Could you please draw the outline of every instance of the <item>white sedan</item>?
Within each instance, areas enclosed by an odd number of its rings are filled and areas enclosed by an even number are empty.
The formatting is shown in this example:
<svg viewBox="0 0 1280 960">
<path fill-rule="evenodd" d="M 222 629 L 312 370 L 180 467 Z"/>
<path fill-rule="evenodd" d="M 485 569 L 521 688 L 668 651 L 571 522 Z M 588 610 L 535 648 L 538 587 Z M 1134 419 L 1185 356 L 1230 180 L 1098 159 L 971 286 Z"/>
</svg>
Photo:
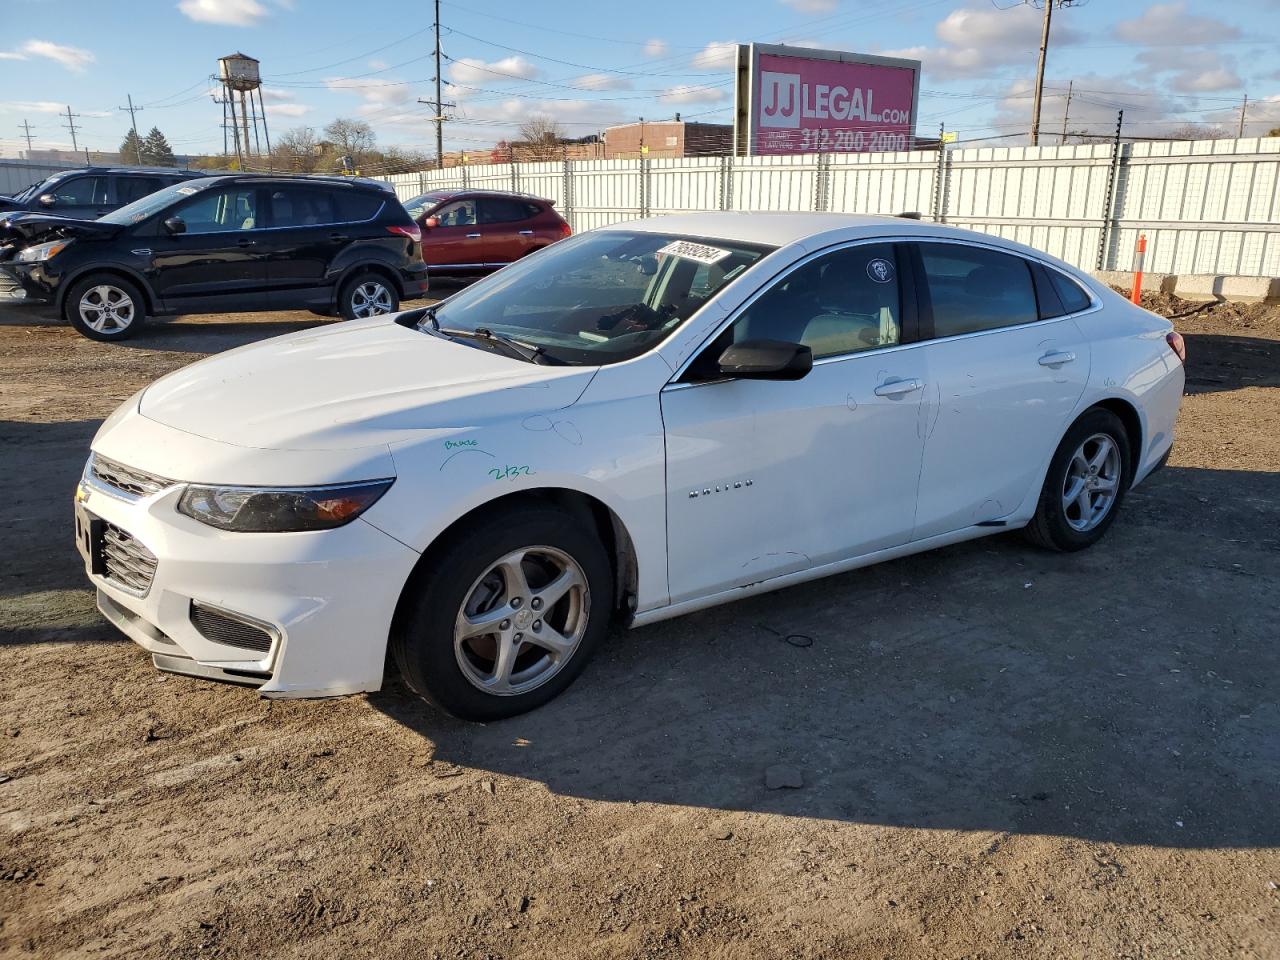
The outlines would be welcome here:
<svg viewBox="0 0 1280 960">
<path fill-rule="evenodd" d="M 912 553 L 1020 527 L 1040 546 L 1071 551 L 1096 543 L 1113 521 L 1127 491 L 1168 458 L 1184 382 L 1182 341 L 1167 321 L 1135 307 L 1087 275 L 1041 252 L 994 237 L 905 219 L 816 214 L 721 214 L 675 216 L 615 225 L 566 239 L 426 309 L 325 327 L 231 351 L 168 375 L 123 404 L 99 430 L 76 497 L 77 538 L 104 615 L 149 652 L 160 670 L 251 684 L 266 696 L 324 696 L 380 689 L 388 644 L 409 687 L 452 714 L 477 720 L 510 716 L 548 701 L 574 681 L 615 620 L 634 626 Z"/>
</svg>

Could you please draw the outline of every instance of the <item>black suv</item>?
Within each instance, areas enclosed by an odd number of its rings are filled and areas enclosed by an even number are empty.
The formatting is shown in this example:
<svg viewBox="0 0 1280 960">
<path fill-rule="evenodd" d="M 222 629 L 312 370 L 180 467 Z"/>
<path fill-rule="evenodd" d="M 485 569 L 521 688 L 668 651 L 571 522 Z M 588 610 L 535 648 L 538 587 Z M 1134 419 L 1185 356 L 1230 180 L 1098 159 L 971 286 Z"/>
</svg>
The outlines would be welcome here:
<svg viewBox="0 0 1280 960">
<path fill-rule="evenodd" d="M 50 176 L 14 196 L 0 196 L 0 217 L 17 212 L 54 212 L 60 216 L 78 219 L 94 219 L 170 185 L 202 176 L 198 171 L 150 167 L 91 167 L 64 171 Z"/>
<path fill-rule="evenodd" d="M 238 174 L 207 177 L 175 184 L 91 222 L 33 213 L 14 216 L 0 232 L 0 271 L 20 286 L 15 296 L 50 302 L 84 336 L 97 340 L 121 340 L 134 334 L 148 315 L 254 311 L 304 308 L 325 316 L 339 311 L 347 320 L 397 311 L 401 300 L 420 297 L 427 291 L 427 269 L 422 259 L 420 231 L 388 185 L 359 178 Z"/>
</svg>

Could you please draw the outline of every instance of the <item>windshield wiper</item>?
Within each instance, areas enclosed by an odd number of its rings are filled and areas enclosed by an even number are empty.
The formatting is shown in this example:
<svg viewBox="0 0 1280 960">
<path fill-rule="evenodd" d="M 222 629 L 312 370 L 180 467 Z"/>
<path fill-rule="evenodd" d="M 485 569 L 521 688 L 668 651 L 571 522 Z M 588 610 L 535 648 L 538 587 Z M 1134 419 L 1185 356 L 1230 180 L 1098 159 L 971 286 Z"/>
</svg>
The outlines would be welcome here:
<svg viewBox="0 0 1280 960">
<path fill-rule="evenodd" d="M 542 346 L 528 343 L 494 331 L 486 327 L 479 327 L 472 331 L 449 329 L 442 329 L 437 326 L 437 330 L 449 336 L 485 340 L 505 347 L 508 353 L 528 362 L 549 365 L 558 365 L 563 362 L 548 355 Z"/>
</svg>

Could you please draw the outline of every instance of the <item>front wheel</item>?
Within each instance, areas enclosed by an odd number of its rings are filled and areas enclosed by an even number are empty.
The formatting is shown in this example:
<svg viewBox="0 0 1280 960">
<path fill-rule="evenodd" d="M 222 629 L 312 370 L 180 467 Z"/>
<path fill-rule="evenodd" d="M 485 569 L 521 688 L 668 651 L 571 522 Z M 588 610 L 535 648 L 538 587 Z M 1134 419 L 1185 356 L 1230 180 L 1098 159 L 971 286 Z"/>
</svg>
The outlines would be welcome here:
<svg viewBox="0 0 1280 960">
<path fill-rule="evenodd" d="M 544 704 L 568 687 L 585 666 L 606 631 L 612 605 L 611 565 L 601 540 L 574 516 L 551 505 L 504 510 L 448 541 L 411 583 L 392 636 L 392 651 L 409 688 L 454 716 L 469 720 L 492 720 L 514 716 Z"/>
<path fill-rule="evenodd" d="M 375 272 L 365 272 L 354 277 L 345 284 L 339 294 L 339 310 L 346 320 L 361 319 L 396 312 L 399 308 L 399 297 L 393 284 L 382 275 Z"/>
<path fill-rule="evenodd" d="M 81 335 L 96 341 L 119 341 L 133 336 L 146 319 L 145 304 L 142 293 L 134 284 L 113 275 L 92 275 L 76 282 L 68 292 L 63 307 L 64 316 Z"/>
<path fill-rule="evenodd" d="M 1108 410 L 1097 408 L 1087 412 L 1069 429 L 1051 461 L 1035 514 L 1024 532 L 1030 541 L 1047 549 L 1069 551 L 1084 549 L 1100 540 L 1113 521 L 1130 481 L 1130 446 L 1127 432 L 1119 418 Z"/>
</svg>

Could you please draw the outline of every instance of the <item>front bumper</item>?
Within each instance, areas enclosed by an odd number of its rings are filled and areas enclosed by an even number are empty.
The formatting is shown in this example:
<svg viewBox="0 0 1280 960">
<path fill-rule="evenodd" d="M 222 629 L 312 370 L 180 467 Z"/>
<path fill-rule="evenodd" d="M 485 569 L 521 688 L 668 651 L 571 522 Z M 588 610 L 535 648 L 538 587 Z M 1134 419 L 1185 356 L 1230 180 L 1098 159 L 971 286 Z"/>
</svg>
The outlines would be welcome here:
<svg viewBox="0 0 1280 960">
<path fill-rule="evenodd" d="M 29 301 L 51 302 L 56 298 L 57 282 L 45 271 L 43 263 L 19 263 L 12 261 L 0 264 L 0 290 L 8 294 L 8 299 L 19 299 Z M 14 296 L 15 291 L 21 291 L 21 296 Z"/>
<path fill-rule="evenodd" d="M 210 528 L 176 512 L 182 483 L 138 499 L 124 496 L 89 476 L 78 486 L 76 498 L 77 543 L 104 616 L 151 655 L 158 669 L 254 685 L 264 695 L 282 697 L 330 696 L 377 690 L 381 687 L 388 631 L 400 591 L 419 555 L 361 519 L 334 530 L 283 534 L 228 533 Z M 96 521 L 122 531 L 155 560 L 153 573 L 117 579 L 94 555 L 87 528 Z M 193 611 L 203 604 L 262 625 L 270 641 L 267 650 L 250 650 L 213 639 L 193 623 Z"/>
</svg>

